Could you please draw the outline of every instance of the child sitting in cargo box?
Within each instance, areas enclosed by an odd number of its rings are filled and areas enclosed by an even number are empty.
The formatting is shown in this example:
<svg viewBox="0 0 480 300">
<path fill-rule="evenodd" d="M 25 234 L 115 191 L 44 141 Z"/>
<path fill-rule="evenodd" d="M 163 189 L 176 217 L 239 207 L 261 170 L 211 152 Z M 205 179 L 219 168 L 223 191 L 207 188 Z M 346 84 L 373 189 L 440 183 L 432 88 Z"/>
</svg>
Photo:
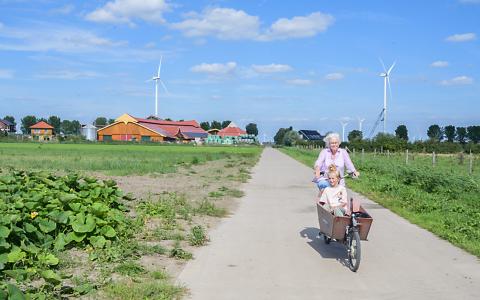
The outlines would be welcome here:
<svg viewBox="0 0 480 300">
<path fill-rule="evenodd" d="M 330 186 L 325 188 L 318 202 L 320 205 L 324 205 L 324 207 L 332 212 L 336 216 L 344 216 L 348 211 L 348 200 L 346 188 L 342 185 L 339 184 L 341 178 L 339 170 L 332 170 L 328 172 L 328 181 Z"/>
</svg>

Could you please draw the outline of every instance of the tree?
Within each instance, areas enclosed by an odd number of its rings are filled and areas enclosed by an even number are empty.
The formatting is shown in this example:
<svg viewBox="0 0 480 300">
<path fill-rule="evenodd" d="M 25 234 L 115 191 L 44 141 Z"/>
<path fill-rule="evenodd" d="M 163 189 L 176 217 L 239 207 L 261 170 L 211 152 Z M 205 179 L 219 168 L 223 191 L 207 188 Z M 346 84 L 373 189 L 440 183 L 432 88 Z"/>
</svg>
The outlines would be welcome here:
<svg viewBox="0 0 480 300">
<path fill-rule="evenodd" d="M 72 126 L 71 121 L 67 120 L 63 120 L 61 123 L 61 127 L 60 131 L 64 134 L 71 134 L 72 132 Z"/>
<path fill-rule="evenodd" d="M 464 144 L 466 143 L 467 135 L 467 131 L 465 127 L 457 127 L 456 130 L 456 139 L 459 143 Z"/>
<path fill-rule="evenodd" d="M 251 134 L 256 136 L 258 135 L 258 131 L 257 124 L 253 123 L 249 123 L 248 125 L 247 123 L 246 130 L 247 134 Z"/>
<path fill-rule="evenodd" d="M 215 121 L 212 121 L 210 125 L 211 129 L 217 129 L 221 130 L 222 129 L 222 125 L 219 121 L 213 120 Z"/>
<path fill-rule="evenodd" d="M 434 141 L 441 141 L 443 137 L 443 133 L 442 130 L 439 125 L 435 124 L 428 127 L 427 134 L 430 139 Z"/>
<path fill-rule="evenodd" d="M 200 127 L 206 131 L 208 131 L 210 128 L 210 123 L 207 121 L 203 122 L 201 122 L 200 125 Z"/>
<path fill-rule="evenodd" d="M 468 126 L 467 129 L 467 135 L 470 140 L 476 144 L 480 141 L 480 126 Z"/>
<path fill-rule="evenodd" d="M 284 143 L 284 138 L 286 133 L 293 130 L 294 129 L 290 126 L 289 128 L 281 128 L 279 129 L 274 137 L 274 140 L 275 144 L 279 145 L 283 145 Z"/>
<path fill-rule="evenodd" d="M 29 134 L 30 132 L 30 131 L 29 127 L 37 123 L 38 122 L 36 117 L 32 115 L 28 115 L 21 119 L 21 131 L 25 134 Z"/>
<path fill-rule="evenodd" d="M 231 122 L 230 120 L 224 120 L 226 121 L 222 121 L 221 128 L 222 126 L 222 129 L 227 127 Z"/>
<path fill-rule="evenodd" d="M 103 117 L 97 117 L 94 122 L 93 125 L 98 126 L 106 126 L 107 124 L 107 118 Z"/>
<path fill-rule="evenodd" d="M 12 116 L 8 116 L 8 115 L 3 118 L 3 119 L 7 121 L 8 121 L 13 124 L 14 128 L 16 128 L 16 124 L 17 125 L 15 121 L 15 118 Z"/>
<path fill-rule="evenodd" d="M 399 125 L 395 131 L 395 133 L 396 137 L 403 140 L 408 141 L 408 131 L 406 126 L 404 125 Z"/>
<path fill-rule="evenodd" d="M 71 127 L 72 131 L 71 133 L 76 135 L 80 134 L 81 125 L 79 121 L 77 120 L 73 120 L 71 123 Z"/>
<path fill-rule="evenodd" d="M 361 131 L 357 130 L 353 130 L 348 133 L 348 140 L 349 142 L 356 141 L 361 141 L 363 138 L 363 133 Z"/>
<path fill-rule="evenodd" d="M 110 118 L 108 121 L 108 123 L 109 125 L 115 123 L 115 119 Z"/>
<path fill-rule="evenodd" d="M 292 146 L 296 145 L 299 140 L 301 139 L 297 131 L 293 130 L 288 130 L 285 134 L 283 138 L 283 144 L 286 146 Z"/>
<path fill-rule="evenodd" d="M 449 126 L 445 126 L 444 129 L 445 137 L 446 137 L 448 142 L 453 142 L 455 138 L 456 134 L 455 132 L 456 130 L 455 126 L 451 125 L 447 125 Z"/>
<path fill-rule="evenodd" d="M 60 132 L 61 122 L 60 118 L 57 116 L 50 116 L 48 119 L 47 123 L 54 127 L 54 130 L 55 134 L 56 134 Z"/>
</svg>

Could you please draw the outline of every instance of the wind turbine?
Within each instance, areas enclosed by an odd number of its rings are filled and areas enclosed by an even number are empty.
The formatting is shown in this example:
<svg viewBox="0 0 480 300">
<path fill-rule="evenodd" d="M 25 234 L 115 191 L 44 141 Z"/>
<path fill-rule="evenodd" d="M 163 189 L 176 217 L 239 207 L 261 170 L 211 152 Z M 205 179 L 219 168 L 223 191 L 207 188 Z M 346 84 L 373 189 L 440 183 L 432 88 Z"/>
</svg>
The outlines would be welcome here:
<svg viewBox="0 0 480 300">
<path fill-rule="evenodd" d="M 379 75 L 384 78 L 384 98 L 383 117 L 383 122 L 384 124 L 383 133 L 386 133 L 387 112 L 387 82 L 390 93 L 390 97 L 392 95 L 391 90 L 389 76 L 390 78 L 390 74 L 396 63 L 395 61 L 387 71 L 384 64 L 382 60 L 380 58 L 380 61 L 383 67 L 384 71 L 384 72 Z"/>
<path fill-rule="evenodd" d="M 160 78 L 161 71 L 162 59 L 164 57 L 161 57 L 159 63 L 157 75 L 151 78 L 152 81 L 155 81 L 155 116 L 158 117 L 158 84 L 160 83 L 166 92 L 167 94 L 168 92 L 168 91 L 165 85 L 161 79 Z"/>
<path fill-rule="evenodd" d="M 365 118 L 358 118 L 359 126 L 359 131 L 362 132 L 362 124 L 365 120 Z"/>
<path fill-rule="evenodd" d="M 345 129 L 348 124 L 348 122 L 346 121 L 340 121 L 340 122 L 342 126 L 342 142 L 345 142 Z"/>
</svg>

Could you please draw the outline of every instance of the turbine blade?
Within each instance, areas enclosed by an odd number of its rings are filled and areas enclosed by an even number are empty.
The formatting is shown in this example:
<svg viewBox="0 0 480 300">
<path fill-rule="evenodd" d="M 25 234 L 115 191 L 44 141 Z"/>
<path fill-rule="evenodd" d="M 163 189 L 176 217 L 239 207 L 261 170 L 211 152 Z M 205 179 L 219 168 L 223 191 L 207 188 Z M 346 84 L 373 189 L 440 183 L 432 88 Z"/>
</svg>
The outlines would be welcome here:
<svg viewBox="0 0 480 300">
<path fill-rule="evenodd" d="M 159 64 L 157 77 L 160 77 L 161 69 L 162 60 L 163 56 L 161 56 Z"/>
<path fill-rule="evenodd" d="M 169 93 L 169 92 L 164 83 L 162 82 L 164 81 L 158 80 L 159 81 L 166 92 L 168 95 Z"/>
<path fill-rule="evenodd" d="M 393 100 L 393 98 L 390 82 L 389 77 L 389 76 L 385 78 L 387 78 L 387 82 L 390 96 L 390 100 Z"/>
<path fill-rule="evenodd" d="M 385 65 L 382 59 L 379 57 L 379 60 L 381 64 L 382 65 L 385 72 L 386 73 L 387 72 L 385 66 Z"/>
<path fill-rule="evenodd" d="M 391 75 L 390 74 L 390 73 L 396 64 L 396 61 L 394 61 L 394 62 L 387 72 L 387 76 Z"/>
</svg>

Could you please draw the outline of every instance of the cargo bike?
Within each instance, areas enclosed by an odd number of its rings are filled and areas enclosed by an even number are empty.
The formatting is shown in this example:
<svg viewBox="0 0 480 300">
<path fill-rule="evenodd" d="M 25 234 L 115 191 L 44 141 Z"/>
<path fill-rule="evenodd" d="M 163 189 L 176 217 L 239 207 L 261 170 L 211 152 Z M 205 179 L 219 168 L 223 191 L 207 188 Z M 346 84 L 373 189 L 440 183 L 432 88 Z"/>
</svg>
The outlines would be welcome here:
<svg viewBox="0 0 480 300">
<path fill-rule="evenodd" d="M 350 216 L 335 216 L 328 210 L 321 205 L 317 203 L 317 208 L 320 231 L 319 235 L 323 236 L 325 244 L 330 244 L 331 241 L 335 241 L 343 244 L 346 248 L 350 271 L 356 272 L 359 267 L 361 259 L 361 240 L 367 240 L 368 235 L 373 219 L 361 205 L 355 205 L 358 207 L 354 207 L 353 202 L 353 198 L 350 198 L 349 204 L 352 212 Z"/>
</svg>

